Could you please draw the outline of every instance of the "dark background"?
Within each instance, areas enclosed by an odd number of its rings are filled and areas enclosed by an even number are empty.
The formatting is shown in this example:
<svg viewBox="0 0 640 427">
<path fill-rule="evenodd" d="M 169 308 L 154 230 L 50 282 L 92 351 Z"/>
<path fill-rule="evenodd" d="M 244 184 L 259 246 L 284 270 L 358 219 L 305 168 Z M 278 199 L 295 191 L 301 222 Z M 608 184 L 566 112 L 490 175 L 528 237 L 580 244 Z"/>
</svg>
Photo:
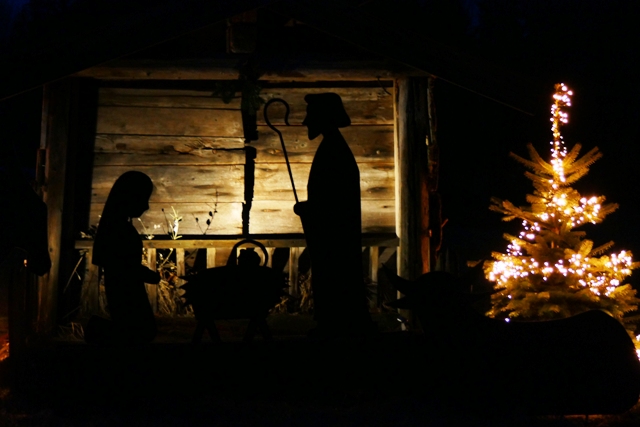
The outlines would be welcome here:
<svg viewBox="0 0 640 427">
<path fill-rule="evenodd" d="M 505 251 L 506 243 L 501 237 L 504 232 L 519 230 L 519 223 L 503 223 L 499 214 L 489 211 L 489 198 L 494 196 L 524 205 L 526 194 L 533 188 L 524 175 L 525 168 L 509 157 L 510 151 L 526 157 L 526 144 L 532 142 L 544 158 L 548 156 L 551 137 L 549 115 L 554 84 L 562 81 L 574 89 L 573 107 L 569 109 L 569 124 L 562 129 L 568 148 L 579 142 L 583 145 L 583 153 L 597 145 L 604 155 L 575 187 L 585 195 L 605 195 L 608 201 L 618 203 L 621 207 L 600 225 L 586 226 L 587 236 L 598 245 L 614 239 L 614 250 L 630 249 L 640 256 L 640 239 L 636 214 L 640 206 L 635 189 L 640 181 L 640 170 L 637 166 L 639 133 L 639 86 L 635 78 L 638 53 L 640 5 L 632 0 L 607 1 L 591 0 L 410 0 L 399 2 L 388 0 L 362 0 L 358 7 L 445 44 L 458 51 L 495 64 L 504 72 L 525 76 L 549 89 L 527 103 L 535 105 L 529 114 L 441 80 L 436 82 L 437 134 L 441 156 L 439 188 L 443 198 L 443 217 L 448 219 L 444 236 L 444 247 L 459 264 L 490 256 L 491 251 Z M 0 137 L 2 141 L 1 165 L 7 162 L 10 152 L 15 153 L 26 175 L 32 176 L 40 132 L 41 88 L 0 102 Z M 56 20 L 83 0 L 0 0 L 0 47 L 5 47 L 25 37 L 38 37 L 33 28 L 66 31 L 71 29 L 56 26 Z M 116 0 L 112 4 L 125 4 Z"/>
</svg>

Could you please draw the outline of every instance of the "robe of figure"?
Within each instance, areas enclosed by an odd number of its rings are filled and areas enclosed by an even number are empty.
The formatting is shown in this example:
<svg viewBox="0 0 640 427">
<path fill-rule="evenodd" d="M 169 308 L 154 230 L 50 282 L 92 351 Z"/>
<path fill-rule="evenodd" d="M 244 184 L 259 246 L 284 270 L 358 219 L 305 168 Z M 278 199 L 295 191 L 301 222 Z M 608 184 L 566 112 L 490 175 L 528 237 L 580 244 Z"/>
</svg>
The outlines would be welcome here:
<svg viewBox="0 0 640 427">
<path fill-rule="evenodd" d="M 313 160 L 308 181 L 308 200 L 299 204 L 296 210 L 301 217 L 311 261 L 311 280 L 314 304 L 314 315 L 318 325 L 318 331 L 329 336 L 361 334 L 370 333 L 372 325 L 367 303 L 362 261 L 360 181 L 358 166 L 352 152 L 337 126 L 322 125 L 323 138 Z M 308 123 L 317 120 L 311 117 L 320 115 L 309 100 Z M 306 98 L 311 100 L 320 95 L 311 95 Z M 312 125 L 308 124 L 312 138 Z"/>
<path fill-rule="evenodd" d="M 152 341 L 156 334 L 156 323 L 146 290 L 145 283 L 158 283 L 160 279 L 159 275 L 141 264 L 143 251 L 141 239 L 131 220 L 141 215 L 148 207 L 148 200 L 152 190 L 152 184 L 147 176 L 139 172 L 133 171 L 126 173 L 117 180 L 111 191 L 101 218 L 94 244 L 93 263 L 103 268 L 105 293 L 111 321 L 95 317 L 90 320 L 84 337 L 88 342 L 129 344 L 146 343 Z"/>
</svg>

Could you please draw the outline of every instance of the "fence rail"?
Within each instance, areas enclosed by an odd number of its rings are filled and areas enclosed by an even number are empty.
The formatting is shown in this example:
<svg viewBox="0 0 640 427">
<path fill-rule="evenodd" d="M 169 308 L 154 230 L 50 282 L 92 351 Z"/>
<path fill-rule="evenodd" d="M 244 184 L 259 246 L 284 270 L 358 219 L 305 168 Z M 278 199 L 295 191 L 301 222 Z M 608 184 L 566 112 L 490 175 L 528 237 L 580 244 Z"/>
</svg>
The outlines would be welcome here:
<svg viewBox="0 0 640 427">
<path fill-rule="evenodd" d="M 194 249 L 206 249 L 206 268 L 212 268 L 223 265 L 216 262 L 217 250 L 229 250 L 240 241 L 248 237 L 239 235 L 219 235 L 217 236 L 183 236 L 179 239 L 158 238 L 142 240 L 143 246 L 146 250 L 147 264 L 153 269 L 157 264 L 157 249 L 171 249 L 175 252 L 177 276 L 181 276 L 186 274 L 185 255 L 185 250 Z M 289 248 L 289 258 L 287 266 L 289 281 L 289 294 L 295 296 L 299 295 L 298 282 L 298 260 L 307 244 L 303 234 L 286 234 L 282 235 L 253 235 L 249 238 L 264 245 L 269 255 L 268 265 L 270 268 L 275 248 Z M 82 287 L 81 308 L 83 314 L 91 314 L 100 312 L 99 292 L 99 268 L 91 263 L 93 244 L 93 240 L 77 240 L 74 247 L 85 254 L 85 267 Z M 378 271 L 380 263 L 389 258 L 389 249 L 394 252 L 399 242 L 397 235 L 390 233 L 367 233 L 362 236 L 363 251 L 367 251 L 369 276 L 374 286 L 378 281 Z M 147 285 L 147 291 L 154 311 L 158 311 L 157 287 L 153 285 Z M 387 248 L 386 254 L 379 251 L 381 247 Z M 340 238 L 336 235 L 336 245 L 340 245 Z M 375 300 L 371 300 L 372 307 L 379 303 Z"/>
</svg>

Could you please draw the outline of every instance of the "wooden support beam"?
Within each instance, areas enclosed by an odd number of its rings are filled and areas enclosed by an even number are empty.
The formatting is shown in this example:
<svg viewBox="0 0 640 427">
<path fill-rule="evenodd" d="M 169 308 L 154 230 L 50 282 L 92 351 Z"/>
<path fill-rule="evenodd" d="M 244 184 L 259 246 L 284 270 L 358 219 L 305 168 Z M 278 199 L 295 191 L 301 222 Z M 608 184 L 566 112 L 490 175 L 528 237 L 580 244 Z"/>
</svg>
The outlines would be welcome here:
<svg viewBox="0 0 640 427">
<path fill-rule="evenodd" d="M 216 248 L 206 248 L 206 264 L 207 268 L 212 268 L 216 267 Z"/>
<path fill-rule="evenodd" d="M 99 267 L 91 263 L 93 247 L 85 249 L 85 270 L 81 292 L 81 315 L 87 315 L 96 314 L 100 312 L 99 291 Z"/>
<path fill-rule="evenodd" d="M 298 278 L 299 274 L 298 269 L 298 263 L 299 257 L 302 251 L 297 247 L 291 247 L 288 265 L 289 279 L 289 294 L 293 296 L 299 296 Z"/>
<path fill-rule="evenodd" d="M 403 78 L 396 81 L 395 88 L 396 144 L 396 224 L 400 242 L 398 250 L 398 274 L 405 279 L 413 280 L 425 272 L 429 271 L 429 215 L 427 178 L 428 174 L 428 161 L 426 140 L 429 133 L 427 92 L 429 81 L 425 78 Z"/>
<path fill-rule="evenodd" d="M 267 250 L 268 258 L 267 267 L 271 268 L 273 264 L 273 257 L 275 250 L 275 248 L 273 247 L 267 247 L 266 250 Z"/>
<path fill-rule="evenodd" d="M 369 301 L 370 308 L 378 308 L 378 281 L 379 259 L 379 247 L 375 246 L 373 247 L 369 247 L 369 261 L 370 277 L 372 286 L 371 286 L 374 293 L 371 297 Z"/>
<path fill-rule="evenodd" d="M 43 199 L 47 205 L 48 216 L 49 251 L 52 264 L 49 273 L 39 279 L 38 283 L 36 332 L 42 334 L 47 333 L 53 329 L 56 322 L 58 295 L 58 283 L 60 279 L 60 262 L 62 251 L 63 221 L 63 212 L 65 197 L 65 186 L 66 182 L 68 141 L 70 133 L 69 126 L 72 88 L 70 79 L 66 79 L 45 86 L 43 94 L 44 109 L 48 114 L 42 125 L 47 127 L 41 134 L 42 138 L 41 145 L 46 148 L 45 180 L 43 188 Z"/>
<path fill-rule="evenodd" d="M 232 248 L 238 241 L 243 239 L 243 235 L 213 235 L 209 236 L 195 235 L 184 235 L 180 240 L 164 239 L 159 237 L 151 240 L 146 239 L 142 241 L 143 247 L 148 248 L 164 249 L 179 248 L 187 249 L 202 248 Z M 306 247 L 306 242 L 303 234 L 272 234 L 256 235 L 258 234 L 249 236 L 254 240 L 258 241 L 268 248 Z M 398 246 L 399 240 L 395 233 L 366 233 L 362 235 L 362 246 L 374 246 L 393 247 Z M 75 249 L 89 249 L 93 247 L 93 240 L 77 240 L 75 243 Z M 337 239 L 335 243 L 340 243 Z"/>
<path fill-rule="evenodd" d="M 185 252 L 184 248 L 177 248 L 175 249 L 176 257 L 176 262 L 177 276 L 181 276 L 185 275 Z"/>
<path fill-rule="evenodd" d="M 156 313 L 158 309 L 158 290 L 157 285 L 153 284 L 146 284 L 147 293 L 153 312 Z M 152 270 L 156 271 L 157 263 L 157 253 L 155 248 L 147 248 L 147 266 Z"/>
<path fill-rule="evenodd" d="M 156 60 L 140 60 L 122 59 L 110 61 L 104 64 L 85 69 L 74 75 L 80 77 L 88 77 L 103 80 L 235 80 L 239 78 L 236 58 L 220 58 L 207 60 L 199 59 L 191 59 L 166 61 Z M 428 74 L 406 66 L 379 61 L 326 60 L 302 61 L 298 57 L 287 64 L 279 63 L 278 69 L 265 69 L 260 80 L 273 81 L 353 81 L 390 80 L 407 74 L 428 76 Z"/>
</svg>

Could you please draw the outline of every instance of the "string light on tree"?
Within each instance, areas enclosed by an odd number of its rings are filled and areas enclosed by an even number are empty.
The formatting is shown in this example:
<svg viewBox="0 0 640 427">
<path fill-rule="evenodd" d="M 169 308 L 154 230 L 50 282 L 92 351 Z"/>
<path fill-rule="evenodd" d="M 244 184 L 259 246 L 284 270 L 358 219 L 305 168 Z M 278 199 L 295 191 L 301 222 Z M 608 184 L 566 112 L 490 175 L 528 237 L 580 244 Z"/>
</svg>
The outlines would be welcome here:
<svg viewBox="0 0 640 427">
<path fill-rule="evenodd" d="M 529 206 L 517 207 L 509 201 L 493 198 L 490 209 L 504 214 L 504 221 L 522 219 L 522 231 L 516 236 L 504 234 L 509 243 L 505 253 L 492 253 L 494 260 L 486 262 L 484 266 L 487 278 L 495 284 L 496 292 L 492 297 L 492 308 L 488 314 L 493 317 L 519 318 L 535 320 L 567 317 L 591 309 L 605 309 L 624 324 L 626 313 L 636 310 L 640 302 L 631 286 L 624 283 L 639 263 L 634 263 L 630 251 L 604 255 L 613 245 L 613 241 L 595 248 L 592 241 L 585 239 L 586 232 L 575 229 L 587 223 L 597 224 L 618 208 L 617 204 L 605 203 L 605 196 L 583 196 L 570 186 L 588 173 L 590 166 L 602 156 L 596 146 L 579 159 L 580 143 L 567 152 L 560 128 L 568 123 L 567 108 L 571 106 L 572 91 L 565 84 L 556 84 L 551 111 L 552 135 L 550 161 L 545 161 L 530 143 L 528 147 L 530 160 L 511 153 L 513 157 L 529 170 L 524 174 L 533 182 L 534 191 L 525 198 Z M 634 328 L 627 323 L 626 328 L 631 332 Z"/>
</svg>

